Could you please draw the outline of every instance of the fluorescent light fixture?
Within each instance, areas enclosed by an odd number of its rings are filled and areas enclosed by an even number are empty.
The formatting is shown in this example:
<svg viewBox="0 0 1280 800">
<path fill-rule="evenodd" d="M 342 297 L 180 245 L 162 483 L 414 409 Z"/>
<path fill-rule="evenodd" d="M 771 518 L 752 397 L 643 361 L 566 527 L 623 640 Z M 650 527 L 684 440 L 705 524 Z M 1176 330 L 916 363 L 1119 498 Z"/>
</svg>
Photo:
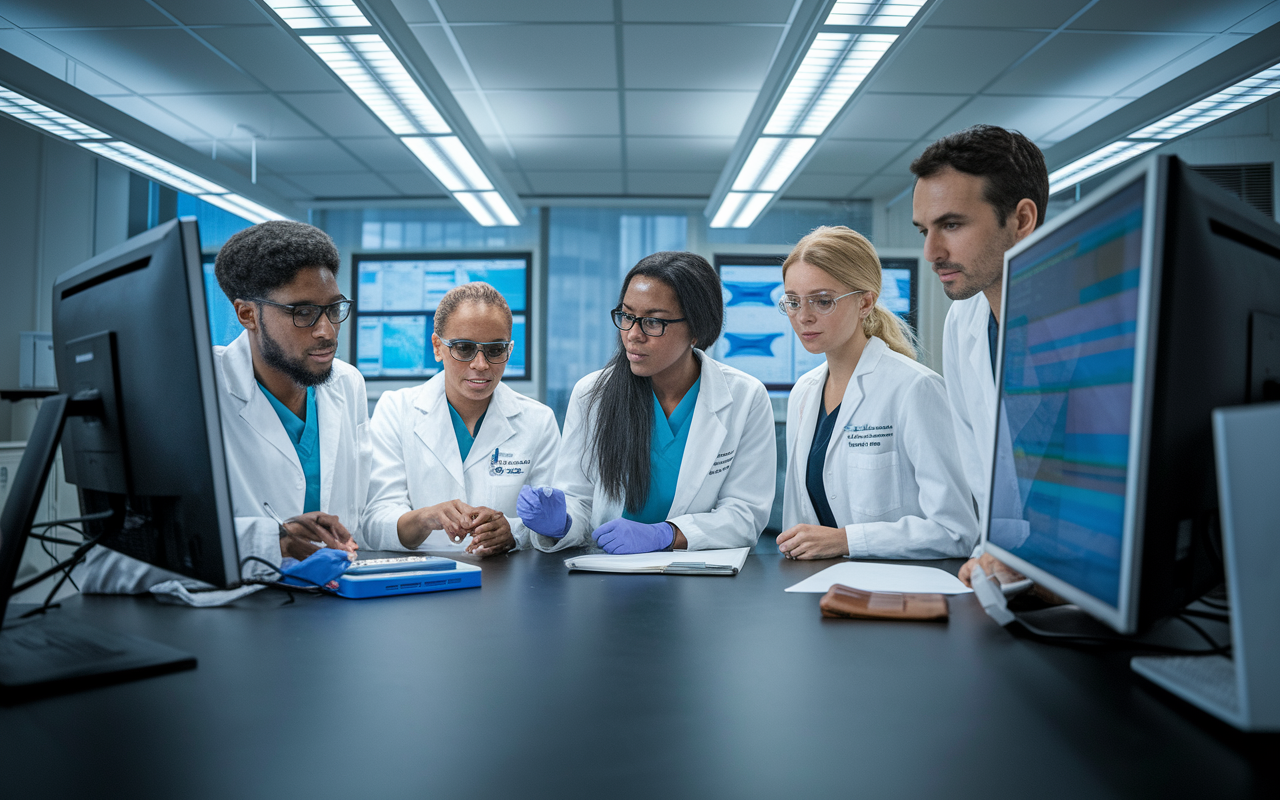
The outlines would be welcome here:
<svg viewBox="0 0 1280 800">
<path fill-rule="evenodd" d="M 286 219 L 286 217 L 260 205 L 247 200 L 239 195 L 231 194 L 219 195 L 207 194 L 205 195 L 197 195 L 198 199 L 220 208 L 255 224 L 274 219 Z"/>
<path fill-rule="evenodd" d="M 353 35 L 305 35 L 300 37 L 370 109 L 397 135 L 447 134 L 452 130 L 397 57 L 377 33 Z"/>
<path fill-rule="evenodd" d="M 111 139 L 109 135 L 77 121 L 15 92 L 0 88 L 0 111 L 40 129 L 71 141 L 99 139 Z"/>
<path fill-rule="evenodd" d="M 481 192 L 480 197 L 498 220 L 498 224 L 508 226 L 519 226 L 519 220 L 497 191 Z"/>
<path fill-rule="evenodd" d="M 1050 195 L 1054 194 L 1095 176 L 1171 140 L 1178 138 L 1221 118 L 1280 92 L 1280 64 L 1272 66 L 1221 91 L 1171 114 L 1116 142 L 1111 143 L 1056 170 L 1050 176 Z"/>
<path fill-rule="evenodd" d="M 453 195 L 480 225 L 488 227 L 497 225 L 498 221 L 478 193 L 458 192 Z"/>
<path fill-rule="evenodd" d="M 78 142 L 83 147 L 103 157 L 114 161 L 156 181 L 192 195 L 211 194 L 225 194 L 228 190 L 189 171 L 158 158 L 132 145 L 118 141 L 105 142 L 91 141 Z"/>
<path fill-rule="evenodd" d="M 264 0 L 292 29 L 306 29 L 344 27 L 369 27 L 370 23 L 350 0 Z"/>
<path fill-rule="evenodd" d="M 925 4 L 925 0 L 903 0 L 875 2 L 848 2 L 841 0 L 835 4 L 815 38 L 781 96 L 716 212 L 712 216 L 711 228 L 750 226 L 790 177 L 898 38 L 898 30 L 907 27 Z M 894 29 L 879 33 L 861 30 L 865 28 Z M 743 192 L 764 192 L 760 194 L 735 196 Z"/>
</svg>

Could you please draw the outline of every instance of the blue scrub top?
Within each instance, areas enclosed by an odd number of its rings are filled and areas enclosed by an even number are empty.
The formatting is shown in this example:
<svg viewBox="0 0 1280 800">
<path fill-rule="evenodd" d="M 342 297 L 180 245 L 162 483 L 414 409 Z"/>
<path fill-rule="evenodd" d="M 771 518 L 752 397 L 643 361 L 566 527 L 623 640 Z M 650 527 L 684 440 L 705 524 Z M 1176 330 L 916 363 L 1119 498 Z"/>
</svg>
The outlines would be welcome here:
<svg viewBox="0 0 1280 800">
<path fill-rule="evenodd" d="M 990 360 L 994 377 L 996 373 L 999 325 L 992 311 L 989 316 L 988 327 L 988 337 Z"/>
<path fill-rule="evenodd" d="M 453 428 L 459 448 L 461 459 L 465 462 L 474 443 L 475 437 L 479 434 L 487 409 L 476 422 L 474 434 L 469 432 L 463 420 L 452 404 L 447 402 L 449 409 Z"/>
<path fill-rule="evenodd" d="M 300 419 L 259 382 L 260 387 L 274 409 L 294 447 L 304 472 L 306 488 L 303 513 L 320 511 L 321 472 L 317 414 L 314 387 L 307 387 L 306 420 Z"/>
<path fill-rule="evenodd" d="M 820 395 L 815 430 L 807 461 L 806 480 L 807 490 L 821 526 L 834 528 L 842 526 L 837 525 L 827 497 L 823 472 L 826 454 L 836 421 L 839 415 L 840 405 L 838 405 L 828 414 L 825 409 L 825 404 Z"/>
<path fill-rule="evenodd" d="M 666 521 L 674 499 L 682 460 L 691 425 L 691 420 L 700 388 L 700 377 L 692 386 L 668 418 L 665 414 L 655 394 L 653 399 L 654 417 L 651 434 L 650 457 L 650 489 L 644 505 L 636 514 L 624 510 L 623 518 L 649 524 Z"/>
</svg>

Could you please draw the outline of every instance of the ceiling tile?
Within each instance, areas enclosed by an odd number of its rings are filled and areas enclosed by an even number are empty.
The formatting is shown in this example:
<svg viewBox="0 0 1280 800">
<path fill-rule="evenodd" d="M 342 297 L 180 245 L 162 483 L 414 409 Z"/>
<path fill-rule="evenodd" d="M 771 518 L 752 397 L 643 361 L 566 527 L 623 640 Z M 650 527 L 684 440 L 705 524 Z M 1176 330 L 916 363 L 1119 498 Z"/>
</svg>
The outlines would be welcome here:
<svg viewBox="0 0 1280 800">
<path fill-rule="evenodd" d="M 1129 98 L 1114 98 L 1099 101 L 1093 106 L 1063 122 L 1059 125 L 1037 138 L 1037 143 L 1044 148 L 1064 139 L 1089 126 L 1132 102 Z"/>
<path fill-rule="evenodd" d="M 285 178 L 268 174 L 259 176 L 259 185 L 281 197 L 294 200 L 305 200 L 311 198 L 311 194 Z"/>
<path fill-rule="evenodd" d="M 47 42 L 139 94 L 260 91 L 261 87 L 256 81 L 232 67 L 185 32 L 177 29 L 152 29 L 140 30 L 118 29 L 86 31 L 45 31 L 40 34 Z"/>
<path fill-rule="evenodd" d="M 334 137 L 353 136 L 390 136 L 388 130 L 363 104 L 346 92 L 320 93 L 281 93 L 279 97 L 324 132 Z"/>
<path fill-rule="evenodd" d="M 293 181 L 312 194 L 313 198 L 361 197 L 381 197 L 398 195 L 398 191 L 377 175 L 366 173 L 341 173 L 337 174 L 306 174 L 290 176 Z"/>
<path fill-rule="evenodd" d="M 1233 32 L 1251 34 L 1260 32 L 1280 21 L 1280 3 L 1272 2 L 1231 29 Z"/>
<path fill-rule="evenodd" d="M 0 49 L 29 63 L 64 81 L 68 68 L 68 59 L 66 54 L 54 47 L 15 28 L 0 29 Z M 80 66 L 81 71 L 89 71 Z"/>
<path fill-rule="evenodd" d="M 719 23 L 768 23 L 785 24 L 793 4 L 776 0 L 737 0 L 727 3 L 722 0 L 622 0 L 623 20 L 629 22 L 696 22 Z"/>
<path fill-rule="evenodd" d="M 956 30 L 924 28 L 916 32 L 887 66 L 868 86 L 869 91 L 894 93 L 921 92 L 945 94 L 977 92 L 1044 38 L 1044 34 L 1029 32 L 978 30 Z"/>
<path fill-rule="evenodd" d="M 693 197 L 704 198 L 709 197 L 719 177 L 719 172 L 710 172 L 630 171 L 627 176 L 629 194 L 663 197 Z"/>
<path fill-rule="evenodd" d="M 886 199 L 894 197 L 912 185 L 912 178 L 908 175 L 903 177 L 880 176 L 871 178 L 853 191 L 852 196 L 856 197 Z"/>
<path fill-rule="evenodd" d="M 1240 43 L 1245 37 L 1235 34 L 1223 34 L 1215 37 L 1173 59 L 1136 82 L 1127 86 L 1120 92 L 1121 96 L 1133 99 L 1143 96 Z"/>
<path fill-rule="evenodd" d="M 848 197 L 855 187 L 866 180 L 866 176 L 823 174 L 812 174 L 806 173 L 796 177 L 788 187 L 783 196 L 787 198 L 828 199 L 839 199 Z"/>
<path fill-rule="evenodd" d="M 269 15 L 254 2 L 210 2 L 210 0 L 156 0 L 158 4 L 183 23 L 189 25 L 244 25 L 261 24 L 270 20 Z M 100 5 L 110 6 L 115 3 L 110 3 L 96 3 Z"/>
<path fill-rule="evenodd" d="M 510 140 L 521 168 L 527 171 L 583 170 L 616 171 L 622 168 L 620 139 L 616 137 L 514 137 Z"/>
<path fill-rule="evenodd" d="M 56 3 L 45 0 L 5 0 L 0 6 L 0 15 L 16 26 L 22 28 L 74 28 L 140 26 L 173 26 L 170 20 L 143 0 L 113 0 L 107 3 L 96 0 L 62 0 Z"/>
<path fill-rule="evenodd" d="M 906 95 L 862 94 L 832 129 L 830 137 L 842 139 L 916 139 L 925 131 L 942 121 L 969 97 L 953 95 Z"/>
<path fill-rule="evenodd" d="M 515 171 L 504 171 L 504 175 L 509 183 L 518 195 L 525 196 L 532 195 L 533 193 L 531 186 L 523 174 Z"/>
<path fill-rule="evenodd" d="M 571 172 L 567 171 L 549 172 L 525 172 L 535 195 L 603 195 L 614 196 L 622 194 L 622 177 L 620 172 Z"/>
<path fill-rule="evenodd" d="M 257 142 L 257 155 L 259 168 L 266 168 L 279 173 L 287 173 L 293 176 L 310 173 L 332 173 L 341 172 L 364 173 L 368 171 L 367 167 L 331 139 L 268 139 Z M 245 144 L 239 144 L 240 149 L 244 149 Z"/>
<path fill-rule="evenodd" d="M 414 25 L 411 29 L 436 70 L 441 76 L 451 91 L 473 88 L 463 66 L 441 26 Z"/>
<path fill-rule="evenodd" d="M 1015 69 L 992 85 L 988 91 L 994 94 L 1061 95 L 1109 97 L 1205 41 L 1208 37 L 1197 35 L 1164 35 L 1069 33 L 1064 32 L 1031 55 Z"/>
<path fill-rule="evenodd" d="M 1102 2 L 1091 8 L 1072 24 L 1071 29 L 1082 30 L 1197 32 L 1216 33 L 1227 29 L 1269 4 L 1269 0 L 1215 0 L 1208 2 L 1201 0 L 1162 0 L 1158 3 L 1134 2 L 1130 3 Z"/>
<path fill-rule="evenodd" d="M 515 161 L 504 140 L 500 137 L 492 136 L 481 138 L 499 169 L 506 171 L 518 171 L 519 166 Z"/>
<path fill-rule="evenodd" d="M 428 0 L 393 0 L 394 4 L 407 24 L 428 23 L 436 23 L 438 20 Z"/>
<path fill-rule="evenodd" d="M 1011 2 L 1007 0 L 964 0 L 964 2 L 941 2 L 927 19 L 927 26 L 951 26 L 981 28 L 1024 28 L 1055 29 L 1067 20 L 1083 6 L 1087 0 L 1037 0 L 1033 2 Z"/>
<path fill-rule="evenodd" d="M 482 137 L 497 137 L 500 133 L 493 118 L 477 93 L 473 91 L 453 90 L 454 97 L 474 129 Z M 485 96 L 491 99 L 491 95 Z"/>
<path fill-rule="evenodd" d="M 519 89 L 612 89 L 617 87 L 614 27 L 601 25 L 485 25 L 457 27 L 454 33 L 482 88 L 486 90 Z"/>
<path fill-rule="evenodd" d="M 266 93 L 232 94 L 168 95 L 150 98 L 166 109 L 208 132 L 216 138 L 248 139 L 252 135 L 232 128 L 238 125 L 249 126 L 259 137 L 267 139 L 320 137 L 322 133 L 274 96 Z"/>
<path fill-rule="evenodd" d="M 602 91 L 548 91 L 536 92 L 497 91 L 486 93 L 500 124 L 508 136 L 613 135 L 619 134 L 619 121 L 617 93 Z M 474 125 L 477 117 L 468 110 L 468 114 Z M 480 124 L 475 126 L 483 135 L 487 135 Z"/>
<path fill-rule="evenodd" d="M 342 86 L 308 49 L 288 34 L 272 26 L 242 26 L 233 28 L 201 29 L 199 34 L 230 59 L 273 91 L 339 91 Z"/>
<path fill-rule="evenodd" d="M 854 175 L 870 175 L 879 171 L 886 163 L 899 156 L 905 151 L 914 149 L 914 143 L 907 141 L 862 141 L 829 139 L 820 145 L 804 169 L 804 174 L 811 175 L 831 174 Z"/>
<path fill-rule="evenodd" d="M 420 169 L 420 163 L 404 144 L 393 136 L 362 138 L 346 138 L 339 140 L 341 145 L 362 162 L 377 172 L 409 172 Z"/>
<path fill-rule="evenodd" d="M 412 171 L 408 172 L 381 172 L 382 177 L 404 195 L 427 197 L 439 197 L 447 195 L 431 177 L 422 171 Z"/>
<path fill-rule="evenodd" d="M 179 141 L 202 140 L 210 138 L 211 132 L 201 130 L 151 101 L 134 95 L 112 95 L 101 97 L 102 101 Z"/>
<path fill-rule="evenodd" d="M 627 120 L 627 134 L 637 136 L 738 136 L 755 100 L 756 92 L 664 91 L 627 91 L 626 96 Z"/>
<path fill-rule="evenodd" d="M 446 20 L 451 23 L 470 22 L 572 22 L 613 21 L 613 0 L 556 0 L 552 2 L 531 2 L 527 0 L 440 0 L 440 6 Z"/>
<path fill-rule="evenodd" d="M 624 27 L 624 77 L 627 89 L 697 89 L 759 91 L 781 32 L 779 28 L 747 26 L 628 25 Z"/>
<path fill-rule="evenodd" d="M 96 97 L 101 97 L 108 95 L 131 94 L 126 88 L 96 72 L 88 67 L 73 62 L 73 66 L 70 83 L 80 90 Z M 1 43 L 0 49 L 4 49 Z"/>
<path fill-rule="evenodd" d="M 714 172 L 718 174 L 725 166 L 736 140 L 728 137 L 633 137 L 627 138 L 627 167 L 632 170 L 651 171 L 680 170 Z"/>
<path fill-rule="evenodd" d="M 1045 97 L 978 96 L 930 132 L 929 138 L 937 138 L 976 124 L 989 124 L 1020 132 L 1032 140 L 1037 140 L 1060 125 L 1085 112 L 1100 101 L 1093 98 Z"/>
</svg>

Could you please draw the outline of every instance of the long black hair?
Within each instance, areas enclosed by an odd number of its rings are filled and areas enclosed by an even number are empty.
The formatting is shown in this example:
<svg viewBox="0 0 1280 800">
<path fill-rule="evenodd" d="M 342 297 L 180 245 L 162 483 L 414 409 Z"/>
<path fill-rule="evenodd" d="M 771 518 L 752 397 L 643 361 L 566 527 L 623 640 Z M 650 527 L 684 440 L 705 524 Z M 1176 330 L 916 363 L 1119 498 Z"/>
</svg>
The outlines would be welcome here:
<svg viewBox="0 0 1280 800">
<path fill-rule="evenodd" d="M 633 374 L 620 338 L 618 349 L 587 398 L 587 417 L 594 411 L 595 424 L 590 447 L 601 485 L 609 497 L 625 500 L 625 508 L 633 514 L 645 505 L 651 484 L 650 465 L 650 447 L 654 415 L 652 379 Z M 660 280 L 672 288 L 681 306 L 680 316 L 686 318 L 695 349 L 707 350 L 718 339 L 723 325 L 723 298 L 720 280 L 714 268 L 701 256 L 690 252 L 665 251 L 650 255 L 638 262 L 626 275 L 619 296 L 620 308 L 632 278 L 643 276 Z"/>
</svg>

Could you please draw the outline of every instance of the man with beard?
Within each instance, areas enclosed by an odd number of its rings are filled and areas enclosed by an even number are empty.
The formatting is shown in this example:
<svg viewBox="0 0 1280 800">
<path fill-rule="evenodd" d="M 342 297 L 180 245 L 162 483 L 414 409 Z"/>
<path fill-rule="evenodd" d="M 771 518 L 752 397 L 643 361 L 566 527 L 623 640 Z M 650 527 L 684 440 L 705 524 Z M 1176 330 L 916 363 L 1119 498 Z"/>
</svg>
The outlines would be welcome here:
<svg viewBox="0 0 1280 800">
<path fill-rule="evenodd" d="M 269 221 L 235 233 L 218 253 L 214 273 L 245 330 L 230 345 L 213 349 L 230 491 L 241 559 L 253 556 L 278 566 L 287 558 L 303 561 L 322 545 L 354 555 L 357 545 L 351 531 L 359 522 L 366 499 L 371 457 L 364 379 L 355 368 L 335 358 L 339 328 L 352 307 L 338 289 L 339 253 L 328 235 L 313 226 L 291 221 Z M 89 558 L 83 590 L 89 592 L 137 593 L 178 576 L 99 547 Z M 263 575 L 266 567 L 252 561 L 243 568 L 244 576 Z M 287 518 L 281 526 L 269 514 Z M 182 579 L 190 587 L 198 582 Z"/>
<path fill-rule="evenodd" d="M 1022 134 L 989 125 L 978 125 L 947 136 L 930 145 L 909 167 L 917 179 L 913 197 L 913 222 L 924 237 L 924 253 L 953 303 L 944 322 L 943 369 L 962 463 L 978 510 L 980 529 L 985 529 L 995 440 L 996 392 L 995 373 L 1004 252 L 1043 224 L 1048 197 L 1048 176 L 1042 152 Z M 959 575 L 967 583 L 975 563 L 1009 583 L 1022 578 L 987 555 L 966 562 Z"/>
</svg>

